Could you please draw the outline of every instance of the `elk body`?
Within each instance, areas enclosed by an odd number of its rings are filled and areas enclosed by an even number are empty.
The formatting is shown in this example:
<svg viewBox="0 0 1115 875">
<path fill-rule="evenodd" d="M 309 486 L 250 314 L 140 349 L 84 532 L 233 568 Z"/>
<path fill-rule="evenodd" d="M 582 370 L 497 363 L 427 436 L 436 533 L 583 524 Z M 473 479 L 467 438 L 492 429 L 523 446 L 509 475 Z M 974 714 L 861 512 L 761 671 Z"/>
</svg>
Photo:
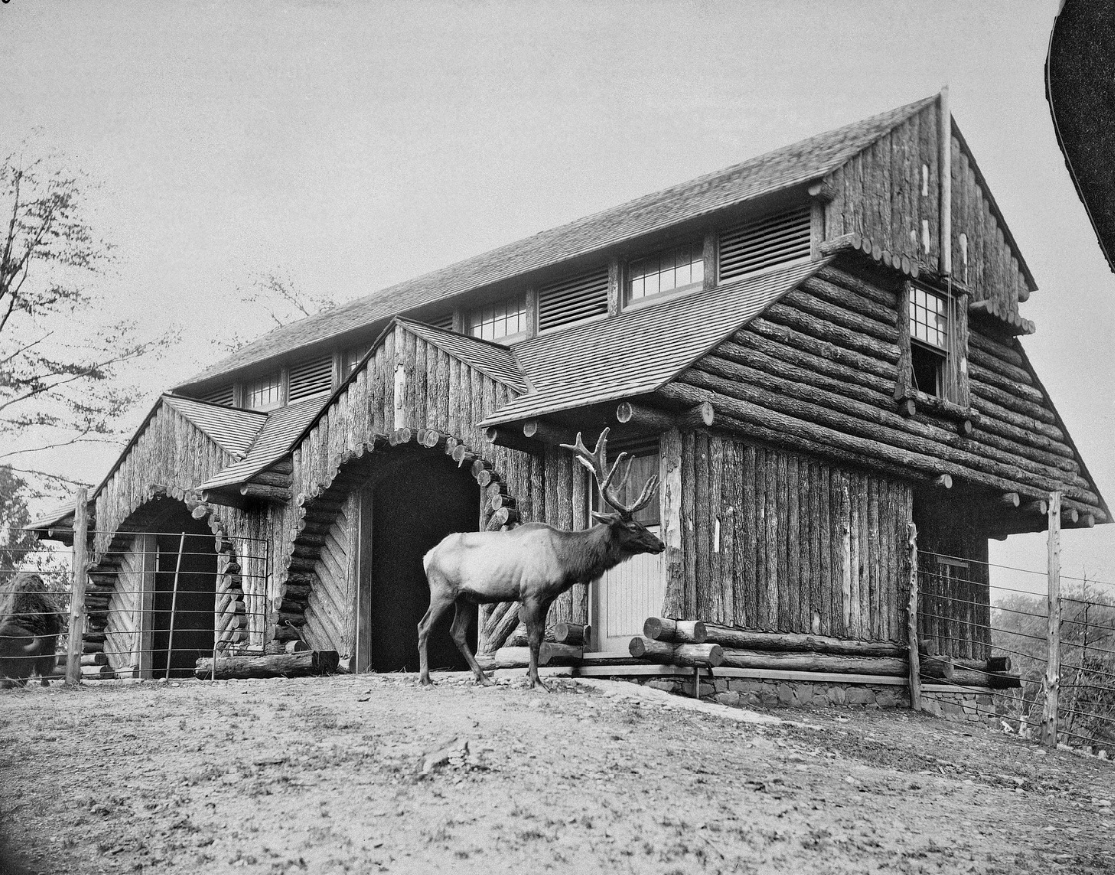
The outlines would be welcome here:
<svg viewBox="0 0 1115 875">
<path fill-rule="evenodd" d="M 480 684 L 490 683 L 468 647 L 466 638 L 470 617 L 462 605 L 521 601 L 530 650 L 529 686 L 543 685 L 538 676 L 537 664 L 547 613 L 552 602 L 576 583 L 587 583 L 634 555 L 664 551 L 662 542 L 632 517 L 650 502 L 658 486 L 658 477 L 652 476 L 633 505 L 620 502 L 611 485 L 627 454 L 622 452 L 610 469 L 606 470 L 607 428 L 599 437 L 594 453 L 586 449 L 579 434 L 575 445 L 565 445 L 594 476 L 602 496 L 615 512 L 592 514 L 598 525 L 574 533 L 536 522 L 505 531 L 450 534 L 424 555 L 423 563 L 430 590 L 430 606 L 417 627 L 421 685 L 430 685 L 427 656 L 427 641 L 430 628 L 451 605 L 457 607 L 450 634 Z M 630 470 L 630 458 L 619 482 L 624 483 Z"/>
</svg>

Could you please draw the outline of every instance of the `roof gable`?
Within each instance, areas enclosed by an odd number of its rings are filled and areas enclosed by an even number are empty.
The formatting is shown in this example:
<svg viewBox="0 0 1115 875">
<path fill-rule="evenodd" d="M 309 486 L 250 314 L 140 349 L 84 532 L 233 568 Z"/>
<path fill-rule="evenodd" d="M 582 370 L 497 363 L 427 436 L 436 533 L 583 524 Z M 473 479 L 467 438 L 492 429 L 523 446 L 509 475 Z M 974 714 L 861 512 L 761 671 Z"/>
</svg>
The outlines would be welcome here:
<svg viewBox="0 0 1115 875">
<path fill-rule="evenodd" d="M 400 318 L 395 321 L 405 329 L 495 380 L 499 381 L 521 393 L 526 392 L 528 387 L 513 352 L 505 346 L 432 327 L 419 322 Z"/>
<path fill-rule="evenodd" d="M 162 401 L 174 409 L 234 457 L 241 458 L 246 454 L 268 418 L 266 414 L 256 411 L 241 410 L 176 396 L 164 395 Z"/>
<path fill-rule="evenodd" d="M 266 361 L 432 303 L 527 272 L 603 250 L 622 241 L 658 231 L 762 196 L 821 178 L 850 159 L 896 125 L 935 102 L 933 96 L 799 142 L 558 227 L 402 283 L 328 311 L 278 328 L 182 384 L 190 385 Z"/>
</svg>

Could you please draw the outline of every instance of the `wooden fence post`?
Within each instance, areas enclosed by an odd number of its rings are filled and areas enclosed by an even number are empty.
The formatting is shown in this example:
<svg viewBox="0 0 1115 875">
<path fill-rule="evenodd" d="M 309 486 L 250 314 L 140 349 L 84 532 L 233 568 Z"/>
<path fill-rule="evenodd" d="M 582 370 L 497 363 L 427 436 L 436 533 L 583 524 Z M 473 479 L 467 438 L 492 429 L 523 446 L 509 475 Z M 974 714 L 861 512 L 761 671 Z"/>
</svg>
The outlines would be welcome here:
<svg viewBox="0 0 1115 875">
<path fill-rule="evenodd" d="M 908 655 L 908 675 L 911 709 L 915 711 L 921 711 L 920 658 L 918 648 L 917 611 L 918 599 L 918 576 L 917 529 L 915 523 L 909 522 L 908 527 L 909 598 L 907 612 Z"/>
<path fill-rule="evenodd" d="M 85 595 L 87 579 L 87 547 L 88 533 L 87 490 L 79 487 L 75 496 L 75 513 L 72 561 L 72 579 L 67 656 L 66 684 L 73 686 L 79 684 L 81 679 L 81 658 L 83 650 L 83 637 L 85 613 Z"/>
<path fill-rule="evenodd" d="M 1060 592 L 1060 538 L 1061 492 L 1051 492 L 1048 510 L 1048 600 L 1047 649 L 1047 669 L 1043 684 L 1044 690 L 1044 703 L 1041 724 L 1041 740 L 1047 747 L 1056 748 L 1057 743 L 1060 658 L 1060 621 L 1061 615 Z"/>
</svg>

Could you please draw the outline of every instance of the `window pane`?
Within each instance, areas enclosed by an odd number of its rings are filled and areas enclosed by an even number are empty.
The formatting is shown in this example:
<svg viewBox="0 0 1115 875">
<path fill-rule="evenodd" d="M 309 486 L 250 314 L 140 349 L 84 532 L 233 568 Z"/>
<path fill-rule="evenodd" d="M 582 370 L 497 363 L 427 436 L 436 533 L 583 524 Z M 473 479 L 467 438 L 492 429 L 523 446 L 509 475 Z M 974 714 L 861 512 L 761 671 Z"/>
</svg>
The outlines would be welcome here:
<svg viewBox="0 0 1115 875">
<path fill-rule="evenodd" d="M 703 253 L 703 243 L 697 242 L 671 248 L 655 255 L 631 263 L 629 267 L 629 280 L 627 286 L 627 301 L 633 301 L 659 294 L 690 287 L 703 283 L 704 274 Z"/>
<path fill-rule="evenodd" d="M 482 339 L 495 341 L 516 335 L 526 330 L 526 295 L 520 295 L 513 298 L 473 310 L 469 318 L 469 335 Z"/>
</svg>

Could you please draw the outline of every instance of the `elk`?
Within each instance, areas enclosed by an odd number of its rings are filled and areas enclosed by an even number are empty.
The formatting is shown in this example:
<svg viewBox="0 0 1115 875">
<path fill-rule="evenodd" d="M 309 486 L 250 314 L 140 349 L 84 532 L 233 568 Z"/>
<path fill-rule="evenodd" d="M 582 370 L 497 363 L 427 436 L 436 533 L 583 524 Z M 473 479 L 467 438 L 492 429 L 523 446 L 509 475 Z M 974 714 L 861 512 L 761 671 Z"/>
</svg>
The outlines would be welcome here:
<svg viewBox="0 0 1115 875">
<path fill-rule="evenodd" d="M 470 617 L 462 605 L 520 601 L 530 648 L 528 686 L 545 686 L 538 677 L 537 663 L 548 611 L 554 599 L 577 583 L 587 583 L 634 555 L 662 553 L 665 545 L 633 516 L 650 503 L 658 487 L 658 476 L 652 476 L 645 484 L 638 499 L 630 505 L 621 502 L 611 486 L 623 465 L 618 485 L 626 484 L 632 459 L 622 452 L 609 470 L 607 466 L 607 428 L 600 434 L 594 452 L 586 449 L 578 432 L 575 445 L 562 444 L 592 473 L 602 498 L 614 511 L 591 513 L 598 525 L 582 531 L 564 531 L 542 523 L 530 523 L 499 532 L 451 533 L 424 555 L 423 562 L 430 591 L 430 605 L 418 626 L 418 645 L 420 660 L 420 685 L 431 686 L 427 657 L 427 638 L 432 625 L 452 605 L 456 606 L 450 634 L 480 684 L 491 683 L 468 648 L 466 636 Z"/>
</svg>

